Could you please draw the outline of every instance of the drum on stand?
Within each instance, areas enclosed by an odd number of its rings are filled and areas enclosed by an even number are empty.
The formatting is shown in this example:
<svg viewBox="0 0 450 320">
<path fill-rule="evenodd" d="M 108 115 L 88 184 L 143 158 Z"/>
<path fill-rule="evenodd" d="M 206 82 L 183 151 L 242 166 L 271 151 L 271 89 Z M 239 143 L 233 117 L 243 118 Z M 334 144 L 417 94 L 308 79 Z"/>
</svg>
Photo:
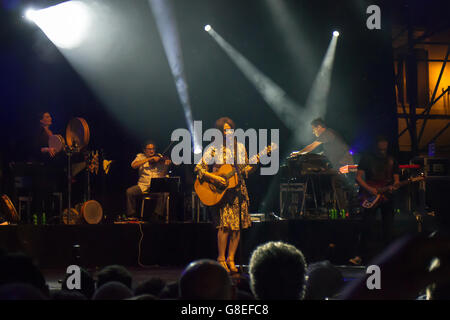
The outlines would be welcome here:
<svg viewBox="0 0 450 320">
<path fill-rule="evenodd" d="M 62 222 L 67 225 L 67 224 L 74 225 L 81 224 L 82 221 L 80 213 L 76 209 L 72 208 L 71 207 L 70 216 L 70 223 L 69 221 L 68 212 L 67 208 L 63 211 L 62 218 Z"/>
<path fill-rule="evenodd" d="M 70 147 L 76 147 L 80 150 L 87 146 L 89 142 L 90 136 L 90 132 L 89 127 L 85 119 L 79 117 L 71 119 L 66 129 L 66 135 L 67 145 Z"/>
<path fill-rule="evenodd" d="M 72 184 L 71 180 L 73 176 L 72 173 L 72 162 L 71 158 L 74 153 L 79 153 L 82 149 L 88 145 L 90 136 L 89 127 L 86 121 L 82 118 L 73 118 L 69 123 L 66 129 L 67 152 L 67 157 L 68 161 L 67 168 L 68 198 L 68 203 L 67 208 L 70 208 L 70 224 L 72 224 L 72 211 L 76 214 L 74 221 L 77 224 L 82 222 L 82 216 L 81 212 L 75 209 L 71 208 L 72 188 Z M 68 222 L 68 209 L 65 209 L 63 213 L 62 220 L 64 223 Z"/>
<path fill-rule="evenodd" d="M 103 211 L 102 207 L 99 202 L 98 202 L 94 200 L 89 200 L 84 203 L 81 208 L 81 216 L 83 217 L 84 221 L 88 223 L 89 224 L 96 224 L 100 223 L 103 217 Z"/>
</svg>

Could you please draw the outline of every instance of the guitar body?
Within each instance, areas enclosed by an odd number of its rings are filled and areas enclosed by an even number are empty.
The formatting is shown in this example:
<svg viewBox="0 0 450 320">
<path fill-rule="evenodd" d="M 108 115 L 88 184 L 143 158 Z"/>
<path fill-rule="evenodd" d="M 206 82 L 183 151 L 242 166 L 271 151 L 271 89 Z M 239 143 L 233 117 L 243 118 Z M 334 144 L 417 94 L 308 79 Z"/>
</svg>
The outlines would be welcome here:
<svg viewBox="0 0 450 320">
<path fill-rule="evenodd" d="M 238 184 L 238 177 L 234 170 L 233 166 L 229 164 L 224 164 L 213 174 L 223 177 L 227 181 L 227 185 L 224 187 L 211 183 L 204 178 L 202 182 L 198 179 L 195 181 L 194 188 L 200 200 L 204 205 L 209 206 L 213 206 L 219 203 L 222 199 L 226 191 L 229 189 L 235 188 Z"/>
<path fill-rule="evenodd" d="M 377 194 L 378 195 L 373 195 L 366 191 L 365 189 L 361 188 L 361 192 L 359 196 L 361 205 L 361 207 L 368 209 L 375 208 L 382 203 L 388 200 L 387 196 L 385 194 L 381 193 Z M 389 185 L 387 183 L 379 182 L 367 181 L 366 183 L 370 186 L 375 188 L 378 190 L 380 190 L 385 188 Z"/>
<path fill-rule="evenodd" d="M 388 193 L 390 184 L 383 182 L 365 181 L 368 185 L 378 190 L 378 195 L 373 195 L 366 191 L 365 189 L 361 188 L 360 195 L 359 194 L 360 202 L 361 206 L 368 209 L 375 208 L 382 203 L 388 201 L 390 197 L 389 197 Z M 421 174 L 416 177 L 411 177 L 406 180 L 400 182 L 398 187 L 401 187 L 413 182 L 417 182 L 425 179 Z"/>
<path fill-rule="evenodd" d="M 219 170 L 213 173 L 224 178 L 226 182 L 226 186 L 223 186 L 212 183 L 208 180 L 205 179 L 201 180 L 197 178 L 194 184 L 194 189 L 200 200 L 205 206 L 212 206 L 216 205 L 221 201 L 227 190 L 234 188 L 238 185 L 239 181 L 238 176 L 233 165 L 229 164 L 224 164 L 220 166 Z M 257 155 L 256 155 L 249 160 L 249 163 L 254 164 L 258 161 L 260 156 L 268 153 L 279 148 L 276 144 L 273 143 L 269 146 L 268 146 Z M 237 164 L 241 167 L 240 171 L 243 172 L 245 169 L 243 165 Z"/>
</svg>

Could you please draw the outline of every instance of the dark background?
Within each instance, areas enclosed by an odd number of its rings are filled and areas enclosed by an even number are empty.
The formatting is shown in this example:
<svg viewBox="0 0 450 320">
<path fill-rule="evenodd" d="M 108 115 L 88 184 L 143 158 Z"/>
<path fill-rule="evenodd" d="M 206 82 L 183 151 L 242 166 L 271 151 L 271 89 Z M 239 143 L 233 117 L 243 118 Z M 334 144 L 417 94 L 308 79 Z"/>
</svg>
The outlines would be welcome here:
<svg viewBox="0 0 450 320">
<path fill-rule="evenodd" d="M 119 47 L 101 54 L 108 70 L 89 83 L 84 73 L 76 69 L 46 37 L 38 27 L 22 18 L 24 9 L 32 5 L 38 8 L 57 3 L 53 1 L 1 1 L 0 19 L 0 83 L 2 187 L 4 193 L 11 192 L 11 180 L 7 164 L 13 161 L 26 161 L 32 147 L 30 143 L 38 127 L 37 112 L 49 111 L 53 117 L 53 132 L 65 135 L 65 127 L 72 117 L 84 117 L 90 126 L 91 140 L 88 149 L 97 150 L 103 149 L 107 159 L 115 160 L 106 181 L 106 187 L 100 191 L 100 183 L 95 184 L 94 194 L 106 193 L 108 201 L 101 203 L 108 214 L 117 214 L 125 212 L 125 189 L 136 183 L 138 173 L 129 166 L 145 139 L 154 138 L 161 152 L 169 143 L 171 131 L 186 126 L 183 111 L 157 29 L 147 1 L 102 1 L 121 13 L 116 18 L 123 24 L 138 31 L 132 41 L 120 30 L 115 30 L 110 41 Z M 292 150 L 288 143 L 292 133 L 283 124 L 251 84 L 217 44 L 203 29 L 205 24 L 211 24 L 217 32 L 300 105 L 304 104 L 315 75 L 293 67 L 295 62 L 263 1 L 176 0 L 172 2 L 177 21 L 190 97 L 194 119 L 203 121 L 205 131 L 219 117 L 226 115 L 234 119 L 238 128 L 280 128 L 280 153 L 284 155 Z M 295 19 L 298 31 L 303 37 L 302 47 L 312 53 L 298 52 L 296 59 L 311 58 L 300 63 L 317 72 L 330 40 L 332 31 L 337 29 L 340 33 L 337 46 L 326 117 L 328 125 L 338 131 L 357 153 L 369 147 L 374 136 L 381 132 L 395 138 L 397 132 L 393 86 L 393 67 L 391 43 L 391 10 L 389 2 L 371 1 L 286 1 L 289 12 Z M 258 212 L 274 177 L 263 177 L 256 175 L 249 179 L 248 186 L 251 199 L 251 212 Z M 382 14 L 382 30 L 368 30 L 366 26 L 366 7 L 371 4 L 380 4 Z M 191 183 L 189 179 L 192 166 L 181 166 L 173 170 L 181 176 L 187 191 Z M 92 83 L 101 87 L 104 82 L 111 93 L 109 100 L 99 96 L 93 88 Z M 276 211 L 278 201 L 275 197 L 268 200 Z M 139 54 L 139 59 L 127 60 L 130 55 Z"/>
</svg>

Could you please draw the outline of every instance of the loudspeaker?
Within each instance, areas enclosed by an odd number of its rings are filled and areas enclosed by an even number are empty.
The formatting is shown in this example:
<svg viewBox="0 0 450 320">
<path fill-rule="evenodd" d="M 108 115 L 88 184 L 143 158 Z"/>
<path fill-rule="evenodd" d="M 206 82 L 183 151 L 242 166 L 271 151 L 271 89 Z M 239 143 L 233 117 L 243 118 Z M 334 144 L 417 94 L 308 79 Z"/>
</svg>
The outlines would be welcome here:
<svg viewBox="0 0 450 320">
<path fill-rule="evenodd" d="M 437 219 L 437 223 L 442 227 L 450 231 L 450 202 L 448 198 L 448 190 L 450 190 L 450 176 L 445 177 L 434 178 L 426 181 L 426 204 L 428 208 L 434 211 Z"/>
<path fill-rule="evenodd" d="M 280 186 L 280 216 L 285 219 L 296 218 L 301 218 L 304 213 L 306 183 L 281 183 Z"/>
</svg>

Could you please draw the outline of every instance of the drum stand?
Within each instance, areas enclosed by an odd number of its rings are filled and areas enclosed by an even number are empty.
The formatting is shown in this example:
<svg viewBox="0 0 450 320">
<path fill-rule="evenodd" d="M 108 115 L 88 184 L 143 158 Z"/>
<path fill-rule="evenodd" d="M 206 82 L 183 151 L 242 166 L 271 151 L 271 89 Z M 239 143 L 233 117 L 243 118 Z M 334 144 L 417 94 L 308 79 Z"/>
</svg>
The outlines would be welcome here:
<svg viewBox="0 0 450 320">
<path fill-rule="evenodd" d="M 71 218 L 71 204 L 72 186 L 71 188 L 72 180 L 71 161 L 71 157 L 73 153 L 78 151 L 78 149 L 76 143 L 75 143 L 73 147 L 69 147 L 69 145 L 66 149 L 66 152 L 68 161 L 67 170 L 68 194 L 67 199 L 68 203 L 67 204 L 67 224 L 69 224 L 70 226 Z M 61 222 L 63 222 L 63 213 L 61 213 Z"/>
</svg>

